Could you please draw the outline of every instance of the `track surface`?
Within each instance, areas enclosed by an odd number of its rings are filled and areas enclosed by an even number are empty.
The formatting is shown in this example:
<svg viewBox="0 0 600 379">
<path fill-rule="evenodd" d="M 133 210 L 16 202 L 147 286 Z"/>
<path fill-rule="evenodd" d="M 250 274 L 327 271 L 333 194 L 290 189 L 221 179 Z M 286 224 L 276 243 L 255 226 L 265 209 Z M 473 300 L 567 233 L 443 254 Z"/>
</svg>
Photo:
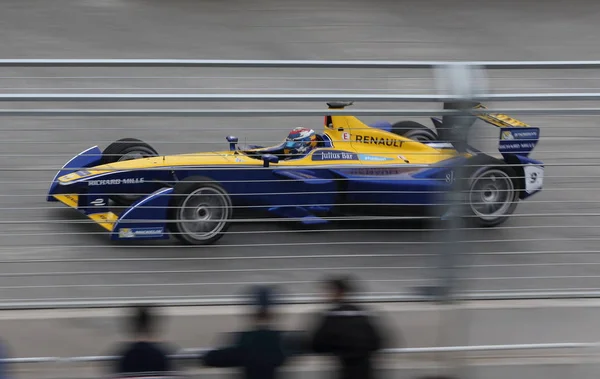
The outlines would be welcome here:
<svg viewBox="0 0 600 379">
<path fill-rule="evenodd" d="M 224 137 L 232 133 L 249 143 L 279 142 L 293 126 L 305 125 L 321 129 L 321 118 L 210 119 L 20 118 L 2 120 L 0 148 L 0 234 L 0 301 L 164 298 L 207 298 L 236 294 L 250 282 L 276 282 L 295 294 L 310 294 L 318 290 L 313 282 L 329 272 L 351 272 L 368 282 L 367 291 L 379 294 L 410 294 L 412 287 L 432 283 L 439 246 L 428 243 L 440 237 L 413 224 L 352 223 L 332 225 L 316 231 L 300 231 L 287 223 L 237 223 L 215 247 L 183 248 L 172 244 L 116 245 L 72 211 L 45 201 L 45 191 L 56 170 L 73 155 L 97 143 L 102 147 L 116 139 L 131 136 L 146 140 L 166 154 L 226 148 Z M 590 1 L 545 1 L 543 6 L 523 3 L 446 2 L 351 0 L 337 1 L 127 1 L 115 0 L 28 2 L 5 0 L 0 7 L 2 35 L 1 58 L 161 58 L 481 60 L 576 60 L 599 59 L 598 20 L 600 5 Z M 600 286 L 598 247 L 598 141 L 600 134 L 596 117 L 516 116 L 543 127 L 542 138 L 533 156 L 547 162 L 546 191 L 518 208 L 517 216 L 501 228 L 470 231 L 465 289 L 476 292 L 562 290 L 597 290 Z M 1 92 L 130 93 L 300 92 L 313 93 L 343 90 L 347 92 L 422 93 L 435 90 L 427 72 L 350 70 L 101 69 L 0 69 Z M 600 71 L 550 71 L 510 71 L 494 73 L 493 88 L 507 92 L 564 91 L 597 91 L 600 86 Z M 99 108 L 191 107 L 195 104 L 101 104 Z M 54 104 L 60 108 L 91 108 L 95 104 Z M 286 104 L 280 107 L 321 108 L 324 104 Z M 45 104 L 6 104 L 1 108 L 50 106 Z M 196 107 L 229 108 L 231 104 L 201 104 Z M 372 108 L 380 105 L 357 103 L 356 108 Z M 516 108 L 533 104 L 507 104 Z M 248 105 L 265 108 L 270 104 Z"/>
</svg>

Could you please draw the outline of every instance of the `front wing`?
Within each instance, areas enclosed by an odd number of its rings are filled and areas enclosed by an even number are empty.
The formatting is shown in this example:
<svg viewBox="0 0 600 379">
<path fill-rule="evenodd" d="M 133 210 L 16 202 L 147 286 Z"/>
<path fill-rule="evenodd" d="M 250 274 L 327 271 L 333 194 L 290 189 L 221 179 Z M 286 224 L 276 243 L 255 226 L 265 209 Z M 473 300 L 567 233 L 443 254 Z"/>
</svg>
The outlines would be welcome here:
<svg viewBox="0 0 600 379">
<path fill-rule="evenodd" d="M 161 188 L 150 194 L 141 198 L 127 209 L 119 216 L 108 208 L 109 200 L 107 194 L 89 192 L 71 193 L 63 193 L 56 188 L 61 185 L 57 180 L 60 177 L 96 165 L 100 161 L 101 151 L 95 146 L 80 153 L 64 165 L 54 178 L 49 190 L 47 200 L 53 202 L 60 202 L 80 212 L 109 232 L 112 240 L 151 239 L 168 239 L 169 235 L 166 227 L 168 206 L 173 188 L 169 187 Z"/>
</svg>

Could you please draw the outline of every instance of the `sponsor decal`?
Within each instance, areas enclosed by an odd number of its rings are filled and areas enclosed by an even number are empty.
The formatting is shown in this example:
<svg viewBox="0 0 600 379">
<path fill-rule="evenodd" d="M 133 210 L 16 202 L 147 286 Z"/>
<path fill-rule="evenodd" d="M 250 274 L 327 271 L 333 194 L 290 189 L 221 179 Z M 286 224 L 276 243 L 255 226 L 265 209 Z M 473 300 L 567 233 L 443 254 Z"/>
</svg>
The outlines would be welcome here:
<svg viewBox="0 0 600 379">
<path fill-rule="evenodd" d="M 356 135 L 356 142 L 361 142 L 361 143 L 378 145 L 382 146 L 395 147 L 402 147 L 403 141 L 395 139 L 380 138 L 376 137 L 368 136 Z"/>
<path fill-rule="evenodd" d="M 99 186 L 110 185 L 133 184 L 140 184 L 144 183 L 144 178 L 128 178 L 124 179 L 116 179 L 96 180 L 92 180 L 88 181 L 89 186 Z"/>
<path fill-rule="evenodd" d="M 76 203 L 77 205 L 78 201 L 75 197 L 74 197 L 70 195 L 65 195 L 65 197 L 71 201 Z"/>
<path fill-rule="evenodd" d="M 119 237 L 122 238 L 134 238 L 135 236 L 131 230 L 132 229 L 126 228 L 120 228 L 119 233 Z"/>
<path fill-rule="evenodd" d="M 533 139 L 537 139 L 538 137 L 538 132 L 536 131 L 502 131 L 501 136 L 501 140 L 512 140 Z"/>
<path fill-rule="evenodd" d="M 108 216 L 107 218 L 106 214 L 105 214 L 99 213 L 101 214 L 96 214 L 97 218 L 101 219 L 105 221 L 108 221 Z"/>
<path fill-rule="evenodd" d="M 409 173 L 418 171 L 422 168 L 412 167 L 413 168 L 406 167 L 408 168 L 366 168 L 354 169 L 350 170 L 350 175 L 361 176 L 388 176 L 408 174 Z"/>
<path fill-rule="evenodd" d="M 359 156 L 361 160 L 370 161 L 387 161 L 394 160 L 394 159 L 389 157 L 375 156 L 371 155 L 361 154 Z"/>
<path fill-rule="evenodd" d="M 350 133 L 346 132 L 342 133 L 342 140 L 343 140 L 347 141 L 351 139 Z"/>
<path fill-rule="evenodd" d="M 74 172 L 63 176 L 62 175 L 61 180 L 65 180 L 68 181 L 77 179 L 80 177 L 90 175 L 90 172 L 85 170 L 81 170 Z"/>
<path fill-rule="evenodd" d="M 337 151 L 333 150 L 331 151 L 319 151 L 315 152 L 312 156 L 312 161 L 321 161 L 342 160 L 358 160 L 358 155 L 354 153 L 350 152 L 342 151 Z"/>
<path fill-rule="evenodd" d="M 106 205 L 106 204 L 105 200 L 101 198 L 98 198 L 93 201 L 89 203 L 95 206 L 102 206 Z"/>
<path fill-rule="evenodd" d="M 126 238 L 147 237 L 154 236 L 163 235 L 164 228 L 160 227 L 156 227 L 152 228 L 119 228 L 119 238 Z"/>
<path fill-rule="evenodd" d="M 516 129 L 502 130 L 500 134 L 499 151 L 502 152 L 512 152 L 516 153 L 518 152 L 525 153 L 531 151 L 536 146 L 539 135 L 539 128 L 527 128 L 526 130 L 515 128 Z"/>
<path fill-rule="evenodd" d="M 71 173 L 66 175 L 65 175 L 60 179 L 64 180 L 68 180 L 67 181 L 76 179 L 77 177 L 78 179 L 78 174 L 76 173 Z"/>
<path fill-rule="evenodd" d="M 513 151 L 517 150 L 519 151 L 523 150 L 525 151 L 530 150 L 534 148 L 536 144 L 534 143 L 527 143 L 524 142 L 520 143 L 514 143 L 502 144 L 499 146 L 499 150 L 502 151 Z"/>
</svg>

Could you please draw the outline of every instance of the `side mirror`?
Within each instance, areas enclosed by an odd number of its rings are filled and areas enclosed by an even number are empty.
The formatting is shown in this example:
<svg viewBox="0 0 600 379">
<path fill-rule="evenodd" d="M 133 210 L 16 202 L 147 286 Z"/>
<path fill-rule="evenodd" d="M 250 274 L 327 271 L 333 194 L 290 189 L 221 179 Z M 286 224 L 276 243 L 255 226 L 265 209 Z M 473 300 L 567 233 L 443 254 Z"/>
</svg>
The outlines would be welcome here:
<svg viewBox="0 0 600 379">
<path fill-rule="evenodd" d="M 277 163 L 279 162 L 279 158 L 277 156 L 269 154 L 267 154 L 262 156 L 263 162 L 263 167 L 269 167 L 270 163 Z"/>
<path fill-rule="evenodd" d="M 236 145 L 238 142 L 238 138 L 234 136 L 229 136 L 225 138 L 230 144 L 230 151 L 235 151 L 236 147 Z"/>
</svg>

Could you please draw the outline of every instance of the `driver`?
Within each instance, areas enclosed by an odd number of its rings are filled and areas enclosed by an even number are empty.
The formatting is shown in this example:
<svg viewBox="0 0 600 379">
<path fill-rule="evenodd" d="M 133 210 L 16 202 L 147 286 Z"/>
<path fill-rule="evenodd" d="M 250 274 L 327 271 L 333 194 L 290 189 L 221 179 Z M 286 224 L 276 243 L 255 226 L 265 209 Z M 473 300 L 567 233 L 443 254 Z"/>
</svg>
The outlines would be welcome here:
<svg viewBox="0 0 600 379">
<path fill-rule="evenodd" d="M 291 131 L 286 140 L 284 147 L 284 154 L 288 156 L 287 159 L 291 158 L 294 156 L 301 156 L 305 155 L 317 146 L 317 138 L 316 134 L 314 130 L 301 127 L 297 127 Z"/>
</svg>

